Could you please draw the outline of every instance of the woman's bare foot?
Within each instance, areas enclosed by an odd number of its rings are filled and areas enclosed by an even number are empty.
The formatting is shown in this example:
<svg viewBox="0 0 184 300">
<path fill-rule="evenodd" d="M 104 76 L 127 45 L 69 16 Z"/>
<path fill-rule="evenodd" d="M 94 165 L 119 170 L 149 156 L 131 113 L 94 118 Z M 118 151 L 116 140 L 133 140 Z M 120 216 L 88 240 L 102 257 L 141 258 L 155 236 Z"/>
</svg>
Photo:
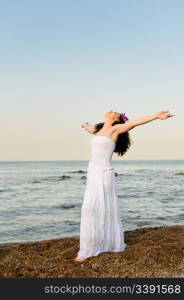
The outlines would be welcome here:
<svg viewBox="0 0 184 300">
<path fill-rule="evenodd" d="M 82 262 L 86 260 L 87 259 L 83 258 L 75 257 L 74 260 L 76 262 Z"/>
</svg>

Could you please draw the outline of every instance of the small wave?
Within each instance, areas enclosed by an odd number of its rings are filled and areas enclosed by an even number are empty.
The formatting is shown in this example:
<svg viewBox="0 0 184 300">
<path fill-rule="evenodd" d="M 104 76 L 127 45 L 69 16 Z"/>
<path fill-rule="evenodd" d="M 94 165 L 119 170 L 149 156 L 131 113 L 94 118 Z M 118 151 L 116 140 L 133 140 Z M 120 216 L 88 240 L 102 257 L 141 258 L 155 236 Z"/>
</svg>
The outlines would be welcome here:
<svg viewBox="0 0 184 300">
<path fill-rule="evenodd" d="M 123 173 L 114 173 L 118 175 L 116 176 L 126 176 L 124 177 L 129 176 L 133 176 L 133 174 Z"/>
<path fill-rule="evenodd" d="M 15 189 L 8 188 L 10 189 L 0 189 L 0 192 L 12 192 L 13 191 L 14 193 Z"/>
<path fill-rule="evenodd" d="M 78 222 L 69 220 L 67 220 L 63 222 L 65 223 L 63 224 L 70 225 L 78 225 Z"/>
<path fill-rule="evenodd" d="M 179 218 L 184 219 L 184 214 L 180 214 L 176 216 Z"/>
<path fill-rule="evenodd" d="M 128 194 L 130 195 L 124 194 L 125 195 L 119 194 L 118 197 L 121 198 L 125 198 L 123 199 L 130 198 L 138 198 L 137 194 Z"/>
<path fill-rule="evenodd" d="M 150 169 L 143 169 L 145 168 L 141 169 L 135 170 L 135 172 L 141 172 L 146 171 L 150 171 Z"/>
<path fill-rule="evenodd" d="M 156 218 L 158 219 L 157 220 L 165 221 L 166 219 L 166 217 L 162 217 L 160 216 Z"/>
<path fill-rule="evenodd" d="M 50 176 L 48 177 L 44 178 L 46 177 L 42 178 L 42 181 L 53 181 L 54 182 L 59 181 L 58 176 Z"/>
<path fill-rule="evenodd" d="M 152 224 L 151 223 L 147 221 L 142 221 L 138 223 L 137 227 L 146 226 L 150 225 L 149 226 Z"/>
</svg>

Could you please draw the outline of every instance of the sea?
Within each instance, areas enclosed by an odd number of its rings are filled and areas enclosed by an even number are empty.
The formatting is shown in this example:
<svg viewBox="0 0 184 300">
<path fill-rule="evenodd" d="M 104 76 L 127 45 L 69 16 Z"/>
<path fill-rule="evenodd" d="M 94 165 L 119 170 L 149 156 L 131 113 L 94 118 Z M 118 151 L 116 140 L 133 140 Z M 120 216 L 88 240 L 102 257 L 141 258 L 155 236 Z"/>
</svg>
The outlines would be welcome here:
<svg viewBox="0 0 184 300">
<path fill-rule="evenodd" d="M 86 182 L 87 168 L 89 161 L 76 161 L 0 161 L 0 244 L 9 244 L 23 242 L 39 241 L 49 239 L 54 239 L 68 237 L 80 237 L 80 224 L 81 210 Z M 184 160 L 113 160 L 112 165 L 117 174 L 116 179 L 117 194 L 119 203 L 121 220 L 125 231 L 131 230 L 143 227 L 151 227 L 177 225 L 184 225 Z"/>
</svg>

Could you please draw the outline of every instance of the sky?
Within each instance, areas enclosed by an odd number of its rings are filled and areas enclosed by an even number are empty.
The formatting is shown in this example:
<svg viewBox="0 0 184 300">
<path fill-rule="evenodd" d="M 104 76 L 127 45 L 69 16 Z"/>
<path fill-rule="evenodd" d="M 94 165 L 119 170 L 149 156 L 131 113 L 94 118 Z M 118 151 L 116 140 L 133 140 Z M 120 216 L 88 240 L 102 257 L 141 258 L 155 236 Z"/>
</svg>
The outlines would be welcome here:
<svg viewBox="0 0 184 300">
<path fill-rule="evenodd" d="M 100 122 L 104 122 L 104 115 L 106 111 L 113 110 L 119 112 L 125 112 L 131 120 L 154 114 L 162 110 L 168 110 L 173 113 L 175 117 L 165 120 L 155 120 L 149 123 L 136 127 L 129 132 L 133 143 L 127 153 L 121 158 L 114 154 L 113 159 L 180 159 L 184 159 L 184 128 L 183 124 L 184 102 L 184 20 L 183 16 L 184 6 L 184 0 L 110 0 L 49 0 L 15 1 L 10 0 L 1 2 L 0 7 L 0 112 L 0 161 L 33 160 L 86 160 L 90 159 L 89 141 L 93 136 L 80 127 L 81 123 L 88 122 L 93 125 Z"/>
</svg>

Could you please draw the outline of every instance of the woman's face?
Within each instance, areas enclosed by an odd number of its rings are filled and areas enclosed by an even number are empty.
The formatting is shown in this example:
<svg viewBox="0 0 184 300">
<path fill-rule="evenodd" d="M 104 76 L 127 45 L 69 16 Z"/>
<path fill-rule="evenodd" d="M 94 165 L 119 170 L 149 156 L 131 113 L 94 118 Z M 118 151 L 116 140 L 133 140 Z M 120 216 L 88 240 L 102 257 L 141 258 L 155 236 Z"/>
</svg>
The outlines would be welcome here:
<svg viewBox="0 0 184 300">
<path fill-rule="evenodd" d="M 105 118 L 110 120 L 113 121 L 119 121 L 120 115 L 118 112 L 115 112 L 111 110 L 105 113 Z"/>
</svg>

